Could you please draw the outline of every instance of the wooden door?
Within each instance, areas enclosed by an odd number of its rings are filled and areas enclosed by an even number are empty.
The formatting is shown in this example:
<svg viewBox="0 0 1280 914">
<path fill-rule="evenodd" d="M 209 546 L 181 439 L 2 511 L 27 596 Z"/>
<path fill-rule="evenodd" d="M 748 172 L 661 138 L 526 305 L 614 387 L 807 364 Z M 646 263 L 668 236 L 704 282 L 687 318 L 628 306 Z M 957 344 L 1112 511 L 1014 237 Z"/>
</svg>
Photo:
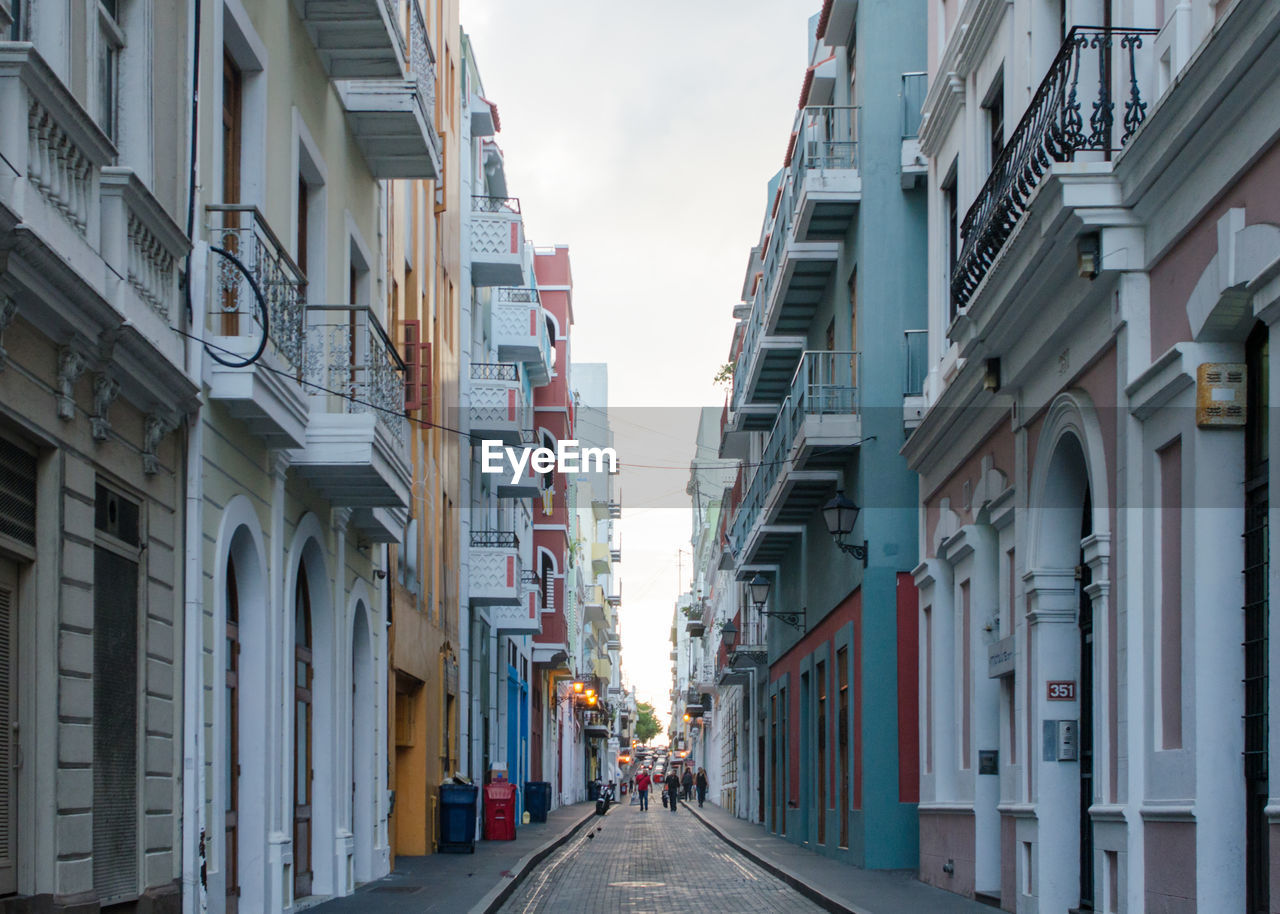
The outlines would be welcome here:
<svg viewBox="0 0 1280 914">
<path fill-rule="evenodd" d="M 295 599 L 295 700 L 294 769 L 295 789 L 293 849 L 294 896 L 299 899 L 312 893 L 312 794 L 313 776 L 312 733 L 312 661 L 311 618 L 305 564 L 299 568 Z"/>
<path fill-rule="evenodd" d="M 224 51 L 223 69 L 222 138 L 222 199 L 225 204 L 236 204 L 240 202 L 241 182 L 242 116 L 242 75 L 233 58 Z M 222 283 L 222 308 L 220 334 L 226 336 L 238 336 L 241 332 L 240 309 L 240 283 L 236 275 L 236 280 Z M 238 214 L 234 212 L 222 213 L 225 231 L 214 242 L 237 258 L 241 255 L 241 245 L 236 230 L 239 224 Z"/>
<path fill-rule="evenodd" d="M 224 862 L 226 889 L 226 914 L 237 914 L 240 891 L 238 880 L 238 805 L 240 769 L 239 756 L 240 741 L 239 737 L 238 680 L 240 647 L 238 633 L 238 589 L 234 561 L 229 558 L 226 575 L 226 624 L 225 637 L 226 659 L 224 678 L 226 717 L 226 756 L 224 760 L 227 780 L 226 788 Z"/>
</svg>

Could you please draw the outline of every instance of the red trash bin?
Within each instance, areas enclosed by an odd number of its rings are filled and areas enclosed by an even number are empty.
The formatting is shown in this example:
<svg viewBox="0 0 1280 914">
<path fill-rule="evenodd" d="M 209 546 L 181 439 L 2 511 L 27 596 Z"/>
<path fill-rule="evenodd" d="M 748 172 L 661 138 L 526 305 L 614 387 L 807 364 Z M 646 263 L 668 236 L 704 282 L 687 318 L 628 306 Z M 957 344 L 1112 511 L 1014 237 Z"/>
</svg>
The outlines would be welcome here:
<svg viewBox="0 0 1280 914">
<path fill-rule="evenodd" d="M 516 786 L 510 783 L 492 783 L 484 788 L 484 839 L 489 840 L 516 840 Z"/>
</svg>

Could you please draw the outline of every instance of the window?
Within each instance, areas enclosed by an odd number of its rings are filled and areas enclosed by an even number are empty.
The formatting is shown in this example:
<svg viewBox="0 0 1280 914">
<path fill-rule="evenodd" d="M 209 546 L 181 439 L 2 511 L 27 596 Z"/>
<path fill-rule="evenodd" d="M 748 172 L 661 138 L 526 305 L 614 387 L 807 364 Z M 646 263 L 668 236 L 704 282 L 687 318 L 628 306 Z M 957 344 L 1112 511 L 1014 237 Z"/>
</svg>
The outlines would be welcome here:
<svg viewBox="0 0 1280 914">
<path fill-rule="evenodd" d="M 546 610 L 554 610 L 554 564 L 550 555 L 544 552 L 540 556 L 541 609 Z"/>
<path fill-rule="evenodd" d="M 988 171 L 993 169 L 1004 147 L 1004 110 L 1003 87 L 1003 71 L 995 79 L 988 101 L 984 104 L 989 150 Z"/>
<path fill-rule="evenodd" d="M 124 33 L 119 24 L 120 0 L 99 0 L 97 5 L 99 29 L 97 56 L 98 107 L 97 120 L 104 133 L 114 142 L 118 142 L 118 111 L 119 63 L 121 52 L 125 44 Z"/>
<path fill-rule="evenodd" d="M 944 239 L 945 251 L 944 262 L 947 266 L 946 279 L 948 301 L 951 301 L 950 290 L 950 283 L 957 265 L 959 250 L 959 230 L 957 180 L 957 164 L 954 160 L 951 167 L 941 186 L 943 210 L 945 214 L 945 235 Z M 955 306 L 953 301 L 950 306 L 951 317 L 955 317 Z"/>
</svg>

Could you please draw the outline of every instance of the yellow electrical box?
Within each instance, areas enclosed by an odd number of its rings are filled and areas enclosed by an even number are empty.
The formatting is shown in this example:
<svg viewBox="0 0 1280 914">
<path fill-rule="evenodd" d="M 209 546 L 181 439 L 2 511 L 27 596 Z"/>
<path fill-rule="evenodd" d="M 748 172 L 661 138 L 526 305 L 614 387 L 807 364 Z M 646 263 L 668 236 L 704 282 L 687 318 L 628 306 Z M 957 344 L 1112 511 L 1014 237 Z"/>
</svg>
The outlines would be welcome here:
<svg viewBox="0 0 1280 914">
<path fill-rule="evenodd" d="M 1244 427 L 1246 419 L 1246 394 L 1245 377 L 1246 367 L 1244 363 L 1201 363 L 1197 369 L 1196 400 L 1196 425 L 1202 428 L 1229 428 Z"/>
</svg>

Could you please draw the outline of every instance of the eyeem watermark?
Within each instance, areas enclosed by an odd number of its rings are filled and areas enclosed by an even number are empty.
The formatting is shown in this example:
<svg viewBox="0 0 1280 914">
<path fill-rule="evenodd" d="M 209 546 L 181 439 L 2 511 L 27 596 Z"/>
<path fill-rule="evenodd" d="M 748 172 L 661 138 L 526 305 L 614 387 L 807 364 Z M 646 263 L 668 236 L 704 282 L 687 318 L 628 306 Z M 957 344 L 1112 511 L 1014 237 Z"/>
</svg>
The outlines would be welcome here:
<svg viewBox="0 0 1280 914">
<path fill-rule="evenodd" d="M 568 439 L 557 442 L 555 449 L 543 447 L 530 448 L 526 447 L 515 448 L 506 446 L 499 440 L 486 439 L 482 443 L 481 471 L 487 474 L 500 474 L 509 466 L 513 469 L 511 485 L 517 484 L 527 465 L 538 474 L 554 471 L 566 474 L 586 472 L 606 472 L 613 473 L 617 471 L 617 458 L 615 450 L 610 447 L 588 447 L 580 448 L 577 440 Z"/>
</svg>

